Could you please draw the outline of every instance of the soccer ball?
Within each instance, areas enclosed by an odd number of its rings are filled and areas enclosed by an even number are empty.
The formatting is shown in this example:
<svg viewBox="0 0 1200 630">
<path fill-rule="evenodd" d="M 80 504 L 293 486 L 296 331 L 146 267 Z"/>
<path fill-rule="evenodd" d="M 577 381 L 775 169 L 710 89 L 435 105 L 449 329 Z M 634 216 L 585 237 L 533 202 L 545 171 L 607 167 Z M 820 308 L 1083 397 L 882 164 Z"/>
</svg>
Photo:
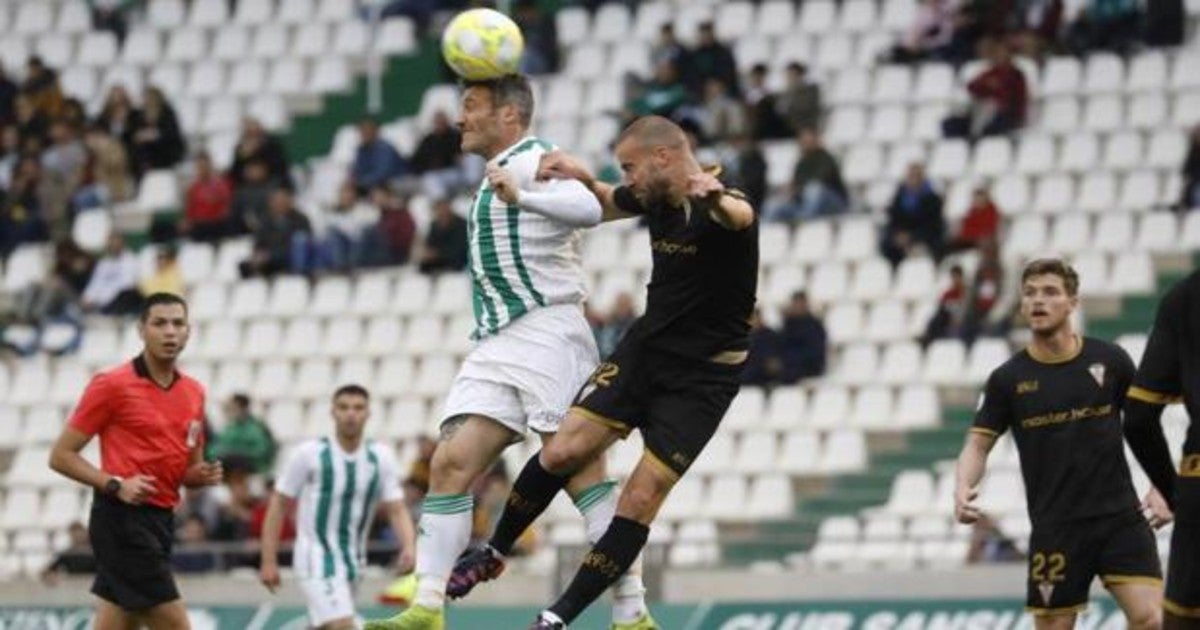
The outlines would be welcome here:
<svg viewBox="0 0 1200 630">
<path fill-rule="evenodd" d="M 479 8 L 465 11 L 454 17 L 444 30 L 442 37 L 442 51 L 444 59 L 455 73 L 467 80 L 485 80 L 497 78 L 517 71 L 524 45 L 523 37 L 518 26 L 509 17 L 493 9 Z"/>
</svg>

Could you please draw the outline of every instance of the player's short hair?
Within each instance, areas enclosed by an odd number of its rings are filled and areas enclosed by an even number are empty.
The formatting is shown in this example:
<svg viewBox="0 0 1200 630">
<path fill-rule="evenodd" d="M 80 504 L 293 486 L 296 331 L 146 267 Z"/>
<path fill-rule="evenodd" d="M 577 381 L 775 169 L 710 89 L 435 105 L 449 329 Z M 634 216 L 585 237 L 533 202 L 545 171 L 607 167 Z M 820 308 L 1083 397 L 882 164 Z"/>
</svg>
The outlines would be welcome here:
<svg viewBox="0 0 1200 630">
<path fill-rule="evenodd" d="M 1062 280 L 1066 291 L 1069 296 L 1076 296 L 1079 286 L 1079 278 L 1077 272 L 1067 263 L 1063 260 L 1058 258 L 1044 258 L 1034 260 L 1027 264 L 1021 276 L 1022 285 L 1031 277 L 1042 275 L 1058 275 Z"/>
<path fill-rule="evenodd" d="M 183 307 L 186 316 L 188 312 L 188 306 L 185 300 L 180 296 L 172 293 L 162 292 L 156 292 L 146 297 L 142 305 L 140 316 L 140 321 L 144 323 L 147 321 L 151 310 L 154 306 L 177 304 Z"/>
<path fill-rule="evenodd" d="M 637 118 L 633 121 L 621 132 L 613 146 L 619 145 L 626 140 L 635 139 L 639 141 L 643 147 L 665 146 L 673 148 L 683 148 L 688 146 L 688 140 L 685 130 L 680 125 L 665 117 L 654 115 L 648 115 Z"/>
<path fill-rule="evenodd" d="M 463 80 L 462 85 L 463 89 L 478 87 L 488 90 L 492 95 L 493 107 L 497 108 L 507 105 L 515 106 L 523 126 L 527 128 L 531 124 L 534 112 L 534 97 L 528 78 L 521 74 L 514 73 L 505 75 L 497 78 L 484 80 Z"/>
<path fill-rule="evenodd" d="M 334 393 L 332 399 L 336 401 L 338 398 L 344 395 L 360 396 L 368 400 L 370 399 L 370 394 L 366 388 L 357 384 L 352 383 L 340 386 Z"/>
</svg>

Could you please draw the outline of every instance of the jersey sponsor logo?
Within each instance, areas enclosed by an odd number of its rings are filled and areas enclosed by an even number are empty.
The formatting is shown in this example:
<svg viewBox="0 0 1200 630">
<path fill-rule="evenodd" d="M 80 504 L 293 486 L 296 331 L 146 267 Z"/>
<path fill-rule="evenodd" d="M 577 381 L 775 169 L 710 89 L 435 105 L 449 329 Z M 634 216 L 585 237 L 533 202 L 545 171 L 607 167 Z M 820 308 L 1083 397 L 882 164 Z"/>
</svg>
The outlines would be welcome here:
<svg viewBox="0 0 1200 630">
<path fill-rule="evenodd" d="M 1088 371 L 1099 386 L 1104 387 L 1105 366 L 1100 363 L 1094 363 L 1089 366 Z"/>
<path fill-rule="evenodd" d="M 1076 408 L 1065 411 L 1044 414 L 1027 418 L 1021 421 L 1021 427 L 1029 429 L 1105 416 L 1112 414 L 1114 410 L 1112 403 L 1098 406 Z"/>
<path fill-rule="evenodd" d="M 656 252 L 671 255 L 694 255 L 698 253 L 698 247 L 694 244 L 690 244 L 678 242 L 670 241 L 666 239 L 659 239 L 652 242 L 652 250 Z"/>
<path fill-rule="evenodd" d="M 1039 386 L 1039 382 L 1036 380 L 1029 380 L 1025 381 L 1022 381 L 1017 384 L 1016 391 L 1017 395 L 1028 393 L 1038 392 Z"/>
</svg>

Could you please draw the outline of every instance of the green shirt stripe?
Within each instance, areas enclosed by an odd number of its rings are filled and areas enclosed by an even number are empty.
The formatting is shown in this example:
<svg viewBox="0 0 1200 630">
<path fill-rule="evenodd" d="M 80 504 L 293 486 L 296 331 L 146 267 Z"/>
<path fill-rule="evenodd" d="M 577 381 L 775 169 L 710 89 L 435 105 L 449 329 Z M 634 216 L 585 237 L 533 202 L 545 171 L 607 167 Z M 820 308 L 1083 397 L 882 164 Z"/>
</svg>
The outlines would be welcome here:
<svg viewBox="0 0 1200 630">
<path fill-rule="evenodd" d="M 519 207 L 511 205 L 507 207 L 507 221 L 509 233 L 509 240 L 515 265 L 522 283 L 533 299 L 540 306 L 545 306 L 545 299 L 535 288 L 521 254 L 519 231 Z"/>
<path fill-rule="evenodd" d="M 525 305 L 504 276 L 496 247 L 496 237 L 491 220 L 491 203 L 494 197 L 494 191 L 490 188 L 485 188 L 480 195 L 478 223 L 478 241 L 485 278 L 494 286 L 503 302 L 508 315 L 507 321 L 512 321 L 527 310 Z M 500 323 L 496 321 L 493 325 L 493 330 Z"/>
<path fill-rule="evenodd" d="M 334 558 L 327 534 L 334 483 L 332 455 L 328 439 L 323 439 L 323 446 L 320 456 L 320 475 L 316 530 L 319 542 L 323 550 L 323 577 L 332 577 L 335 571 L 334 564 Z"/>
<path fill-rule="evenodd" d="M 352 508 L 357 487 L 356 468 L 356 463 L 348 460 L 345 464 L 345 486 L 342 493 L 340 508 L 340 516 L 338 526 L 338 542 L 340 553 L 347 567 L 348 579 L 352 581 L 355 580 L 356 564 L 351 547 L 351 534 L 350 525 Z"/>
<path fill-rule="evenodd" d="M 379 475 L 379 460 L 368 444 L 367 449 L 368 460 L 371 466 L 371 474 L 364 500 L 363 510 L 357 530 L 359 535 L 358 541 L 360 549 L 364 548 L 369 536 L 369 529 L 375 509 L 375 498 L 378 491 Z"/>
</svg>

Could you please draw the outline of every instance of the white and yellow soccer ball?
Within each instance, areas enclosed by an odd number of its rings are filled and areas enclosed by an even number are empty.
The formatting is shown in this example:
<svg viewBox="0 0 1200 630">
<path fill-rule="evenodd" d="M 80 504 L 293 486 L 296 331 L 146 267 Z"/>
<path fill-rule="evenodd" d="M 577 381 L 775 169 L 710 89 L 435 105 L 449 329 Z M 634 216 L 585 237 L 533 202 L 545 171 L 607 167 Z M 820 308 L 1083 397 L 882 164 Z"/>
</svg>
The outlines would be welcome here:
<svg viewBox="0 0 1200 630">
<path fill-rule="evenodd" d="M 479 8 L 465 11 L 455 16 L 446 27 L 442 36 L 442 51 L 444 59 L 453 71 L 465 80 L 488 80 L 517 72 L 524 47 L 523 37 L 517 24 L 507 16 L 493 9 Z"/>
</svg>

